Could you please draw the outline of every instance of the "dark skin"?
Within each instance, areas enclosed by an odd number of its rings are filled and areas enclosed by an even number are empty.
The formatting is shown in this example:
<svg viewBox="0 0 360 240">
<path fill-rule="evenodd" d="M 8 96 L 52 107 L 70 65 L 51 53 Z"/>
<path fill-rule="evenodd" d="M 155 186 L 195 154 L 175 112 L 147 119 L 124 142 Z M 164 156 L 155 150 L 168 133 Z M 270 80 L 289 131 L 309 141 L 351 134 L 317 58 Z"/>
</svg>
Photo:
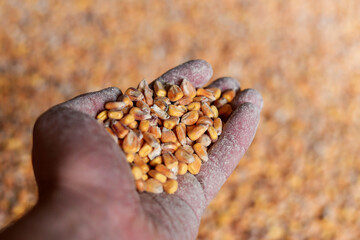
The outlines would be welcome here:
<svg viewBox="0 0 360 240">
<path fill-rule="evenodd" d="M 209 161 L 203 164 L 200 173 L 195 176 L 188 173 L 178 177 L 179 189 L 174 195 L 163 194 L 138 193 L 128 164 L 122 151 L 100 124 L 96 123 L 95 116 L 103 107 L 105 102 L 115 100 L 122 92 L 116 88 L 108 88 L 101 91 L 82 95 L 52 108 L 39 117 L 34 128 L 34 140 L 32 156 L 35 175 L 39 190 L 39 200 L 35 207 L 21 219 L 0 233 L 0 239 L 6 240 L 23 239 L 167 239 L 196 239 L 202 213 L 234 169 L 252 141 L 256 131 L 263 102 L 259 93 L 252 89 L 240 91 L 238 82 L 231 78 L 221 78 L 210 84 L 223 90 L 230 89 L 238 90 L 233 103 L 234 111 L 224 127 L 222 135 L 209 151 Z M 167 72 L 158 79 L 164 82 L 177 84 L 185 77 L 197 87 L 204 86 L 212 76 L 211 66 L 203 60 L 194 60 L 183 64 Z"/>
</svg>

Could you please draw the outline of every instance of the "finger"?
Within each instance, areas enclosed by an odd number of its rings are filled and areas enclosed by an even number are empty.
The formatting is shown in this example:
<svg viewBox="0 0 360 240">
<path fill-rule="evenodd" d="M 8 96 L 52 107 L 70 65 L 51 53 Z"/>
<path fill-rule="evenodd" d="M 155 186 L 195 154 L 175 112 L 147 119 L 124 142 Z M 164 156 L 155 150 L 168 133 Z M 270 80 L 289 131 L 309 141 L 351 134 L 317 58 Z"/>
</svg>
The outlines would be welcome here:
<svg viewBox="0 0 360 240">
<path fill-rule="evenodd" d="M 257 90 L 253 89 L 246 89 L 244 90 L 243 90 L 237 94 L 232 102 L 232 104 L 234 108 L 243 104 L 244 103 L 249 102 L 253 104 L 261 111 L 261 110 L 263 106 L 263 99 L 261 95 Z"/>
<path fill-rule="evenodd" d="M 71 108 L 75 110 L 80 112 L 85 113 L 93 117 L 95 117 L 98 112 L 104 109 L 104 104 L 109 101 L 115 101 L 120 94 L 121 94 L 121 90 L 115 87 L 110 87 L 99 91 L 83 94 L 72 99 L 66 102 L 61 104 L 62 106 Z"/>
<path fill-rule="evenodd" d="M 120 148 L 103 128 L 93 117 L 66 106 L 59 105 L 45 112 L 37 121 L 34 127 L 33 148 L 32 156 L 35 176 L 39 186 L 40 194 L 56 187 L 80 189 L 80 190 L 99 189 L 103 192 L 116 194 L 122 192 L 131 195 L 135 188 L 129 167 L 124 155 Z"/>
<path fill-rule="evenodd" d="M 235 110 L 226 123 L 224 127 L 223 132 L 219 139 L 209 150 L 209 161 L 203 164 L 200 172 L 196 177 L 202 186 L 207 205 L 209 203 L 235 168 L 254 138 L 259 121 L 260 111 L 253 103 L 244 103 Z"/>
<path fill-rule="evenodd" d="M 200 87 L 204 85 L 209 81 L 212 76 L 213 72 L 211 65 L 207 62 L 203 60 L 191 60 L 180 65 L 168 71 L 154 81 L 158 80 L 163 83 L 174 84 L 179 85 L 184 78 L 191 82 L 196 87 Z"/>
<path fill-rule="evenodd" d="M 214 87 L 219 88 L 222 92 L 228 90 L 232 90 L 230 89 L 237 91 L 240 89 L 240 83 L 236 80 L 234 78 L 228 77 L 222 77 L 212 82 L 208 87 Z"/>
</svg>

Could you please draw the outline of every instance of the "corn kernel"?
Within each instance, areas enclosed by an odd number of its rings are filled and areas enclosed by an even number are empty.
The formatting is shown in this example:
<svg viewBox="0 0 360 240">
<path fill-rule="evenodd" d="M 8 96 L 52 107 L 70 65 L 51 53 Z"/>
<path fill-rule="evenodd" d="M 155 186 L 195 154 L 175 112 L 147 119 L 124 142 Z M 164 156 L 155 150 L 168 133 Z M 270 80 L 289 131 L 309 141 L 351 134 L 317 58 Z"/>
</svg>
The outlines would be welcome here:
<svg viewBox="0 0 360 240">
<path fill-rule="evenodd" d="M 145 81 L 147 80 L 143 80 L 139 83 L 138 88 L 138 90 L 143 93 L 143 94 L 145 98 L 146 103 L 150 106 L 153 104 L 153 90 L 151 89 L 150 88 L 147 82 Z"/>
<path fill-rule="evenodd" d="M 160 97 L 165 97 L 166 95 L 166 91 L 162 83 L 161 82 L 157 80 L 157 81 L 154 82 L 154 90 L 156 95 Z"/>
<path fill-rule="evenodd" d="M 220 108 L 219 111 L 219 115 L 223 117 L 227 117 L 231 115 L 232 111 L 232 108 L 230 104 L 226 104 Z"/>
<path fill-rule="evenodd" d="M 213 93 L 207 89 L 202 88 L 198 88 L 197 91 L 197 96 L 203 96 L 207 98 L 211 101 L 217 100 L 216 99 Z"/>
<path fill-rule="evenodd" d="M 180 87 L 176 85 L 172 85 L 169 89 L 167 94 L 169 99 L 174 102 L 179 100 L 183 97 L 183 93 Z"/>
<path fill-rule="evenodd" d="M 181 123 L 175 127 L 175 131 L 176 131 L 177 138 L 181 145 L 187 144 L 186 143 L 186 128 L 184 123 Z"/>
<path fill-rule="evenodd" d="M 107 102 L 105 105 L 105 109 L 110 110 L 115 109 L 120 110 L 122 109 L 127 105 L 123 102 Z"/>
<path fill-rule="evenodd" d="M 133 170 L 131 170 L 135 180 L 141 179 L 141 178 L 143 174 L 141 168 L 137 166 L 133 166 L 132 169 Z"/>
<path fill-rule="evenodd" d="M 186 125 L 194 125 L 197 121 L 199 117 L 198 111 L 193 110 L 188 112 L 182 116 L 181 121 L 182 122 Z"/>
<path fill-rule="evenodd" d="M 186 111 L 187 110 L 180 106 L 183 106 L 181 105 L 169 105 L 168 114 L 171 116 L 177 117 L 181 117 Z"/>
<path fill-rule="evenodd" d="M 216 129 L 212 126 L 209 126 L 208 131 L 207 129 L 210 139 L 211 137 L 212 142 L 213 142 L 217 141 L 218 137 Z"/>
<path fill-rule="evenodd" d="M 177 139 L 175 133 L 171 130 L 164 127 L 162 129 L 161 141 L 164 143 L 168 143 L 171 142 L 175 143 Z"/>
<path fill-rule="evenodd" d="M 178 161 L 172 153 L 164 153 L 162 157 L 163 157 L 164 164 L 167 168 L 171 169 L 177 167 L 178 165 Z"/>
<path fill-rule="evenodd" d="M 150 124 L 149 120 L 141 120 L 139 126 L 139 130 L 142 132 L 147 132 L 149 128 Z"/>
<path fill-rule="evenodd" d="M 202 144 L 203 146 L 208 147 L 211 143 L 212 142 L 209 136 L 210 135 L 204 134 L 195 142 Z"/>
<path fill-rule="evenodd" d="M 222 122 L 220 118 L 216 118 L 214 119 L 214 123 L 213 125 L 216 130 L 218 135 L 220 135 L 222 132 Z"/>
<path fill-rule="evenodd" d="M 208 104 L 209 103 L 204 102 L 206 103 L 202 103 L 201 108 L 201 109 L 205 116 L 210 117 L 208 118 L 212 118 L 214 117 L 214 113 L 211 108 Z"/>
<path fill-rule="evenodd" d="M 120 120 L 123 116 L 124 115 L 122 111 L 120 110 L 109 110 L 108 115 L 109 118 L 112 119 Z"/>
<path fill-rule="evenodd" d="M 188 168 L 188 165 L 187 164 L 183 162 L 179 162 L 178 167 L 178 175 L 183 175 L 187 172 Z"/>
<path fill-rule="evenodd" d="M 155 126 L 150 126 L 149 129 L 149 133 L 150 133 L 156 138 L 161 138 L 161 129 L 159 127 Z"/>
<path fill-rule="evenodd" d="M 163 121 L 163 126 L 168 129 L 172 129 L 178 124 L 180 119 L 178 118 L 180 117 L 172 117 L 174 116 L 170 117 L 170 118 Z"/>
<path fill-rule="evenodd" d="M 204 125 L 197 125 L 197 126 L 193 128 L 189 133 L 188 131 L 188 137 L 193 141 L 197 140 L 202 135 L 205 133 L 208 127 Z"/>
<path fill-rule="evenodd" d="M 184 78 L 180 86 L 180 87 L 185 97 L 186 96 L 192 98 L 194 98 L 196 95 L 196 90 L 192 83 L 189 81 L 185 79 Z"/>
<path fill-rule="evenodd" d="M 188 109 L 189 111 L 194 110 L 198 111 L 199 109 L 200 111 L 201 103 L 199 102 L 193 102 L 188 105 Z"/>
<path fill-rule="evenodd" d="M 145 189 L 145 183 L 143 179 L 139 179 L 135 181 L 136 187 L 139 192 L 143 192 Z"/>
<path fill-rule="evenodd" d="M 118 121 L 116 121 L 112 123 L 111 127 L 114 132 L 117 136 L 118 138 L 122 139 L 129 133 L 130 129 L 122 123 Z"/>
<path fill-rule="evenodd" d="M 205 162 L 208 161 L 208 156 L 207 152 L 206 147 L 205 147 L 201 144 L 199 143 L 197 143 L 193 145 L 194 151 L 195 149 L 195 152 L 200 158 L 202 160 Z"/>
<path fill-rule="evenodd" d="M 152 178 L 149 178 L 149 179 L 145 181 L 145 191 L 152 193 L 162 193 L 163 191 L 163 187 L 161 183 L 157 180 Z"/>
<path fill-rule="evenodd" d="M 132 107 L 133 106 L 133 102 L 131 100 L 128 95 L 124 94 L 120 96 L 119 96 L 117 101 L 123 102 L 125 103 L 125 107 L 126 106 Z"/>
<path fill-rule="evenodd" d="M 141 157 L 145 157 L 152 151 L 152 147 L 147 143 L 146 143 L 140 148 L 139 152 L 139 156 Z"/>
<path fill-rule="evenodd" d="M 130 131 L 126 136 L 122 144 L 122 149 L 123 147 L 124 152 L 129 153 L 136 153 L 138 148 L 140 144 L 140 142 L 136 134 L 132 131 Z"/>
<path fill-rule="evenodd" d="M 195 175 L 199 173 L 201 166 L 202 163 L 201 162 L 200 158 L 195 154 L 193 154 L 194 159 L 195 159 L 193 163 L 188 164 L 188 170 L 191 174 Z"/>
<path fill-rule="evenodd" d="M 153 160 L 150 161 L 149 165 L 153 167 L 155 167 L 157 165 L 162 163 L 162 157 L 160 156 L 155 157 Z"/>
<path fill-rule="evenodd" d="M 130 153 L 128 153 L 127 155 L 126 153 L 126 158 L 129 163 L 132 163 L 134 160 L 134 154 Z"/>
<path fill-rule="evenodd" d="M 210 118 L 206 116 L 201 116 L 203 117 L 200 117 L 196 123 L 196 125 L 200 125 L 200 124 L 209 126 L 212 125 L 213 125 L 213 120 Z"/>
<path fill-rule="evenodd" d="M 210 107 L 212 111 L 214 114 L 213 118 L 217 118 L 219 115 L 218 108 L 217 110 L 216 106 L 212 105 Z"/>
<path fill-rule="evenodd" d="M 129 97 L 131 101 L 139 101 L 144 99 L 144 96 L 138 89 L 131 87 L 129 88 L 125 91 L 125 94 Z"/>
<path fill-rule="evenodd" d="M 106 110 L 101 111 L 99 114 L 98 114 L 96 118 L 102 121 L 104 121 L 109 117 L 107 115 L 108 111 Z"/>
<path fill-rule="evenodd" d="M 135 121 L 135 119 L 133 115 L 131 114 L 127 114 L 127 115 L 123 117 L 120 121 L 122 123 L 127 126 L 128 125 L 133 122 Z"/>
<path fill-rule="evenodd" d="M 148 173 L 149 176 L 157 180 L 162 183 L 165 183 L 167 179 L 165 175 L 162 174 L 155 170 L 150 170 Z"/>
<path fill-rule="evenodd" d="M 226 99 L 229 104 L 233 99 L 235 96 L 235 91 L 233 90 L 229 90 L 225 91 L 222 95 L 222 97 Z"/>
<path fill-rule="evenodd" d="M 175 180 L 169 179 L 171 180 L 166 181 L 163 185 L 164 190 L 169 194 L 173 194 L 177 191 L 178 187 L 178 182 Z"/>
<path fill-rule="evenodd" d="M 175 156 L 178 160 L 186 163 L 190 163 L 194 161 L 194 157 L 188 152 L 183 148 L 181 146 L 180 149 L 179 147 L 175 153 Z"/>
<path fill-rule="evenodd" d="M 167 177 L 167 178 L 172 179 L 176 179 L 176 175 L 171 171 L 166 166 L 162 164 L 159 164 L 155 166 L 155 170 Z"/>
<path fill-rule="evenodd" d="M 216 100 L 220 98 L 221 94 L 221 89 L 217 88 L 207 88 L 207 90 L 212 92 L 213 93 Z"/>
</svg>

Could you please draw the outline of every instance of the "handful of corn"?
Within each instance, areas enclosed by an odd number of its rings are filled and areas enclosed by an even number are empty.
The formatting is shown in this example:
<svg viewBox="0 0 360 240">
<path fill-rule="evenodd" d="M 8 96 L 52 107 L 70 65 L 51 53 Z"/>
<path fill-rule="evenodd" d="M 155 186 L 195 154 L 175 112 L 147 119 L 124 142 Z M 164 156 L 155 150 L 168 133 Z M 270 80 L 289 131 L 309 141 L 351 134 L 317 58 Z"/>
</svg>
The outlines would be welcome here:
<svg viewBox="0 0 360 240">
<path fill-rule="evenodd" d="M 137 88 L 130 87 L 115 101 L 105 103 L 105 110 L 101 111 L 96 117 L 99 123 L 103 124 L 107 131 L 126 154 L 126 158 L 130 165 L 137 190 L 141 192 L 161 193 L 165 190 L 169 195 L 175 193 L 178 188 L 177 175 L 183 175 L 188 172 L 194 175 L 199 173 L 202 163 L 208 161 L 207 149 L 217 140 L 222 131 L 223 123 L 232 112 L 231 102 L 235 96 L 235 90 L 228 90 L 223 92 L 218 88 L 195 88 L 190 81 L 183 79 L 180 85 L 166 85 L 157 80 L 151 88 L 145 80 L 141 81 Z"/>
</svg>

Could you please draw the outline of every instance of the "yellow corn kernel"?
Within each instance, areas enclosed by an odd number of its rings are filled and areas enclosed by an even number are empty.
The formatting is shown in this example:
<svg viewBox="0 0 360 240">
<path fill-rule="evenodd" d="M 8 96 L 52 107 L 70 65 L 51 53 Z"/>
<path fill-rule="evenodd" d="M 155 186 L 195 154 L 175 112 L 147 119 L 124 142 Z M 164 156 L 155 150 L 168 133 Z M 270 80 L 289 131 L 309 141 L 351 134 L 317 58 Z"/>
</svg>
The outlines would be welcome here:
<svg viewBox="0 0 360 240">
<path fill-rule="evenodd" d="M 134 164 L 139 167 L 142 171 L 143 174 L 146 174 L 150 169 L 149 167 L 144 161 L 138 154 L 135 154 L 134 160 Z"/>
<path fill-rule="evenodd" d="M 179 117 L 172 117 L 174 116 L 170 117 L 170 118 L 163 121 L 163 126 L 168 129 L 173 129 L 179 122 Z"/>
<path fill-rule="evenodd" d="M 175 143 L 177 139 L 175 133 L 171 130 L 164 127 L 162 129 L 161 140 L 163 143 L 167 143 L 171 142 Z"/>
<path fill-rule="evenodd" d="M 213 118 L 217 118 L 219 115 L 219 113 L 217 107 L 213 105 L 210 106 L 210 107 L 212 111 L 214 114 Z"/>
<path fill-rule="evenodd" d="M 173 153 L 178 149 L 178 145 L 177 144 L 172 142 L 167 142 L 169 143 L 165 143 L 161 144 L 161 152 L 164 153 Z"/>
<path fill-rule="evenodd" d="M 126 136 L 122 144 L 122 149 L 127 153 L 136 153 L 140 145 L 140 142 L 137 135 L 132 131 L 130 131 Z"/>
<path fill-rule="evenodd" d="M 222 97 L 226 99 L 228 103 L 229 102 L 230 103 L 233 99 L 235 96 L 235 91 L 233 90 L 226 90 L 228 91 L 223 92 Z"/>
<path fill-rule="evenodd" d="M 178 167 L 178 175 L 183 175 L 187 172 L 188 168 L 188 165 L 187 164 L 183 162 L 179 162 Z"/>
<path fill-rule="evenodd" d="M 188 105 L 188 109 L 189 111 L 194 110 L 198 111 L 199 109 L 200 111 L 201 103 L 199 102 L 193 102 Z"/>
<path fill-rule="evenodd" d="M 149 128 L 150 124 L 149 120 L 141 120 L 139 126 L 139 130 L 142 132 L 147 132 Z"/>
<path fill-rule="evenodd" d="M 178 182 L 175 180 L 171 179 L 167 181 L 166 181 L 163 185 L 164 190 L 169 194 L 173 194 L 177 191 L 178 187 Z"/>
<path fill-rule="evenodd" d="M 149 163 L 149 165 L 153 167 L 155 167 L 157 165 L 162 163 L 162 157 L 160 156 L 155 157 L 153 160 L 152 159 Z"/>
<path fill-rule="evenodd" d="M 150 110 L 150 108 L 148 113 L 144 111 L 137 107 L 133 107 L 132 109 L 131 107 L 129 114 L 133 115 L 135 120 L 141 120 L 150 119 L 151 117 L 150 113 L 149 115 Z"/>
<path fill-rule="evenodd" d="M 177 117 L 181 117 L 186 111 L 186 107 L 185 109 L 181 106 L 183 105 L 169 105 L 168 113 L 170 116 Z"/>
<path fill-rule="evenodd" d="M 180 87 L 185 97 L 186 96 L 192 98 L 194 98 L 196 95 L 196 90 L 192 83 L 189 81 L 185 79 L 183 79 L 182 84 L 181 82 Z"/>
<path fill-rule="evenodd" d="M 143 179 L 139 179 L 135 181 L 136 187 L 136 188 L 139 192 L 143 192 L 145 189 L 145 183 Z"/>
<path fill-rule="evenodd" d="M 126 156 L 127 161 L 130 163 L 132 163 L 134 160 L 134 154 L 132 153 L 127 153 Z"/>
<path fill-rule="evenodd" d="M 214 102 L 214 104 L 218 109 L 225 105 L 227 103 L 228 103 L 227 99 L 226 99 L 223 97 L 222 97 L 218 99 Z"/>
<path fill-rule="evenodd" d="M 161 129 L 159 127 L 155 126 L 149 126 L 149 133 L 150 133 L 156 138 L 161 138 Z"/>
<path fill-rule="evenodd" d="M 165 153 L 161 156 L 163 157 L 164 164 L 167 168 L 172 169 L 178 167 L 178 161 L 172 153 Z"/>
<path fill-rule="evenodd" d="M 181 145 L 187 144 L 186 143 L 186 128 L 184 123 L 181 123 L 175 127 L 175 131 L 176 131 L 177 138 Z"/>
<path fill-rule="evenodd" d="M 137 166 L 133 166 L 132 169 L 133 170 L 131 170 L 135 180 L 141 179 L 143 174 L 141 168 Z"/>
<path fill-rule="evenodd" d="M 146 181 L 148 179 L 148 175 L 147 174 L 143 174 L 142 176 L 142 180 Z"/>
<path fill-rule="evenodd" d="M 211 91 L 213 93 L 216 100 L 220 98 L 221 94 L 221 89 L 217 88 L 207 88 L 207 90 Z"/>
<path fill-rule="evenodd" d="M 201 162 L 200 158 L 195 154 L 193 154 L 193 156 L 195 160 L 195 161 L 187 165 L 188 169 L 188 170 L 191 174 L 195 175 L 199 173 L 201 166 L 202 163 Z"/>
<path fill-rule="evenodd" d="M 125 94 L 129 97 L 131 101 L 139 101 L 144 99 L 144 96 L 138 89 L 131 87 L 129 88 L 125 91 Z"/>
<path fill-rule="evenodd" d="M 175 153 L 175 156 L 179 161 L 187 163 L 190 163 L 194 161 L 194 157 L 189 152 L 184 149 L 185 148 L 180 147 L 180 149 L 179 147 Z"/>
<path fill-rule="evenodd" d="M 194 149 L 196 154 L 205 162 L 208 161 L 208 156 L 206 147 L 205 147 L 201 144 L 199 143 L 197 143 L 193 145 L 193 149 Z"/>
<path fill-rule="evenodd" d="M 176 175 L 169 169 L 164 165 L 163 164 L 159 164 L 155 166 L 155 170 L 167 177 L 167 178 L 172 179 L 176 179 Z"/>
<path fill-rule="evenodd" d="M 101 111 L 99 114 L 98 114 L 96 118 L 102 121 L 104 121 L 109 117 L 107 115 L 108 111 L 106 110 Z"/>
<path fill-rule="evenodd" d="M 193 150 L 192 146 L 188 145 L 183 145 L 182 148 L 189 153 L 192 154 L 194 153 L 194 148 Z M 203 137 L 205 135 L 204 133 Z"/>
<path fill-rule="evenodd" d="M 143 93 L 143 94 L 145 98 L 146 103 L 151 106 L 153 103 L 153 90 L 151 89 L 150 88 L 147 82 L 145 81 L 147 80 L 143 80 L 139 83 L 138 88 L 138 90 Z"/>
<path fill-rule="evenodd" d="M 209 103 L 204 102 L 206 103 L 202 103 L 201 108 L 201 109 L 205 116 L 210 117 L 208 118 L 213 118 L 214 116 L 214 114 L 211 108 L 208 104 Z"/>
<path fill-rule="evenodd" d="M 210 135 L 204 134 L 195 142 L 202 144 L 203 146 L 208 147 L 211 143 L 212 142 L 209 136 Z"/>
<path fill-rule="evenodd" d="M 112 129 L 117 136 L 118 138 L 122 139 L 128 134 L 130 129 L 122 123 L 117 121 L 115 122 L 111 125 L 111 127 Z"/>
<path fill-rule="evenodd" d="M 152 147 L 147 143 L 146 143 L 140 148 L 139 152 L 139 156 L 141 157 L 145 157 L 152 151 Z"/>
<path fill-rule="evenodd" d="M 192 104 L 193 98 L 185 96 L 183 97 L 174 104 L 179 105 L 189 105 L 191 102 Z"/>
<path fill-rule="evenodd" d="M 200 117 L 196 123 L 198 125 L 203 124 L 201 125 L 206 125 L 208 126 L 213 125 L 213 120 L 210 118 L 206 116 L 201 116 L 203 117 Z"/>
<path fill-rule="evenodd" d="M 131 100 L 128 95 L 124 94 L 120 96 L 119 96 L 117 101 L 124 102 L 126 106 L 132 107 L 133 106 L 133 102 Z"/>
<path fill-rule="evenodd" d="M 223 117 L 227 117 L 230 116 L 231 112 L 232 114 L 232 108 L 230 104 L 226 104 L 220 108 L 219 111 L 219 115 Z"/>
<path fill-rule="evenodd" d="M 123 117 L 120 121 L 122 123 L 127 126 L 128 125 L 133 122 L 135 121 L 135 119 L 133 115 L 131 114 L 127 114 L 127 115 Z"/>
<path fill-rule="evenodd" d="M 186 125 L 194 125 L 197 121 L 199 118 L 199 116 L 198 111 L 194 110 L 193 110 L 191 111 L 190 111 L 183 115 L 181 119 L 181 122 L 185 124 Z"/>
<path fill-rule="evenodd" d="M 193 125 L 188 125 L 190 126 L 186 126 L 186 132 L 188 133 L 197 126 Z"/>
<path fill-rule="evenodd" d="M 163 85 L 160 81 L 159 82 L 158 80 L 154 82 L 154 91 L 156 95 L 156 96 L 161 97 L 165 97 L 166 95 L 166 91 Z"/>
<path fill-rule="evenodd" d="M 209 126 L 208 131 L 207 129 L 210 138 L 212 141 L 213 142 L 217 141 L 218 137 L 216 129 L 212 126 Z"/>
<path fill-rule="evenodd" d="M 154 193 L 158 194 L 163 192 L 163 187 L 161 183 L 157 180 L 152 178 L 149 178 L 149 179 L 145 181 L 145 191 L 152 193 Z"/>
<path fill-rule="evenodd" d="M 154 135 L 149 132 L 143 132 L 143 137 L 146 142 L 152 147 L 155 148 L 159 146 L 159 142 L 157 140 Z"/>
<path fill-rule="evenodd" d="M 162 174 L 155 170 L 150 170 L 148 173 L 149 176 L 157 180 L 162 183 L 165 183 L 167 179 L 165 175 Z"/>
<path fill-rule="evenodd" d="M 193 129 L 188 132 L 188 136 L 190 139 L 190 140 L 194 141 L 196 140 L 203 135 L 206 131 L 208 127 L 205 125 L 198 125 L 193 128 Z"/>
<path fill-rule="evenodd" d="M 222 120 L 219 118 L 215 118 L 214 121 L 213 125 L 216 130 L 218 135 L 220 135 L 222 132 Z"/>
<path fill-rule="evenodd" d="M 198 88 L 197 91 L 197 96 L 203 96 L 207 98 L 211 101 L 214 101 L 215 99 L 215 97 L 213 93 L 207 89 L 202 88 Z"/>
<path fill-rule="evenodd" d="M 110 110 L 115 109 L 119 110 L 123 109 L 126 105 L 124 102 L 120 102 L 116 101 L 117 102 L 107 102 L 105 105 L 105 109 Z"/>
<path fill-rule="evenodd" d="M 136 121 L 133 122 L 128 125 L 129 128 L 133 129 L 137 129 L 138 125 L 138 122 Z"/>
<path fill-rule="evenodd" d="M 124 115 L 122 111 L 120 110 L 109 110 L 108 115 L 109 118 L 112 119 L 120 120 L 123 116 Z"/>
<path fill-rule="evenodd" d="M 168 98 L 172 101 L 174 102 L 179 100 L 183 97 L 183 93 L 180 87 L 176 85 L 172 85 L 169 89 L 167 93 Z"/>
<path fill-rule="evenodd" d="M 148 163 L 150 160 L 148 156 L 144 157 L 141 157 L 142 160 L 146 163 Z"/>
</svg>

